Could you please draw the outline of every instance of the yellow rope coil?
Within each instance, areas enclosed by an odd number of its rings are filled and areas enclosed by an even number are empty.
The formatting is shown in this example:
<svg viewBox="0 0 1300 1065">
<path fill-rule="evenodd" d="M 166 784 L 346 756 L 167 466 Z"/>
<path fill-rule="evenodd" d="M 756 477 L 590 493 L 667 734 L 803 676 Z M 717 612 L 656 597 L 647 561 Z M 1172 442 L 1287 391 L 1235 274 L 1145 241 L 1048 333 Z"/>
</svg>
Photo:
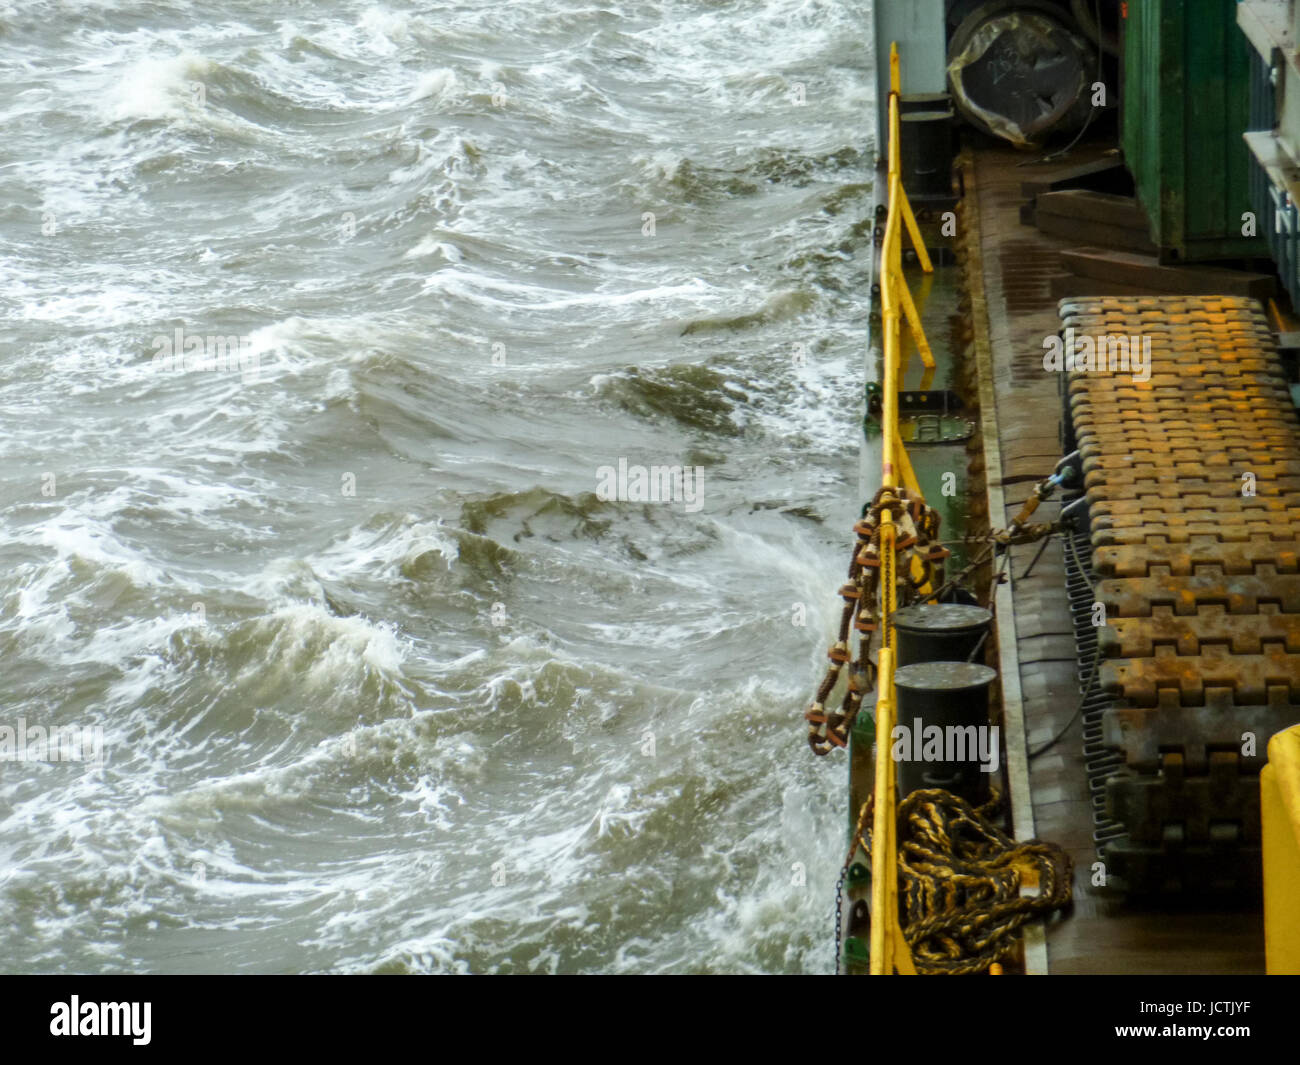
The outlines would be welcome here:
<svg viewBox="0 0 1300 1065">
<path fill-rule="evenodd" d="M 961 798 L 938 788 L 911 792 L 898 806 L 895 849 L 903 935 L 918 974 L 969 975 L 987 973 L 992 965 L 1014 959 L 1020 927 L 1032 918 L 1069 906 L 1071 899 L 1072 861 L 1061 847 L 1038 840 L 1015 842 L 988 819 L 1000 805 L 1000 796 L 978 810 Z M 856 841 L 871 855 L 875 832 L 864 833 L 872 800 L 867 801 L 859 818 Z M 1022 886 L 1037 884 L 1037 895 L 1021 895 Z"/>
</svg>

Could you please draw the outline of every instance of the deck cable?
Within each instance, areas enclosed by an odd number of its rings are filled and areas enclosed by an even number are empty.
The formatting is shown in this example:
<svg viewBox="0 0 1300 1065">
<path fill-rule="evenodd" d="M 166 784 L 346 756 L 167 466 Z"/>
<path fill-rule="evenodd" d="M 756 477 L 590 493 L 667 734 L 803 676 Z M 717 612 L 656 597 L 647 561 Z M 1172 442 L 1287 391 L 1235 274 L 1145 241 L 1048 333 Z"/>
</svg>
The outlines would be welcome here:
<svg viewBox="0 0 1300 1065">
<path fill-rule="evenodd" d="M 1075 710 L 1071 717 L 1052 738 L 1027 754 L 1027 760 L 1032 760 L 1053 747 L 1067 734 L 1082 714 L 1096 681 L 1101 654 L 1099 644 L 1094 650 L 1087 677 L 1081 687 L 1081 695 Z M 1061 537 L 1071 555 L 1071 561 L 1079 572 L 1083 571 L 1071 537 Z"/>
</svg>

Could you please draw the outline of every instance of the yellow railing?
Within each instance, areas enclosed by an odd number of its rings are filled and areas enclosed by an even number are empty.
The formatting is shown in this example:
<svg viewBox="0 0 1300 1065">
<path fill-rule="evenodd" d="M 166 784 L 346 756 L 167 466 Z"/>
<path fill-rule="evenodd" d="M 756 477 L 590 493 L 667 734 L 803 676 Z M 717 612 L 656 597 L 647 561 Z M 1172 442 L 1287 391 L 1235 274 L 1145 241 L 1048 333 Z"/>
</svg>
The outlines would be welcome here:
<svg viewBox="0 0 1300 1065">
<path fill-rule="evenodd" d="M 916 973 L 899 921 L 896 840 L 896 768 L 891 753 L 895 714 L 893 614 L 896 608 L 896 531 L 890 511 L 883 508 L 880 520 L 880 595 L 879 628 L 882 645 L 878 655 L 875 734 L 876 744 L 873 821 L 870 968 L 871 974 Z M 892 489 L 901 485 L 920 496 L 919 486 L 899 434 L 900 338 L 901 318 L 905 317 L 926 370 L 934 369 L 934 359 L 902 271 L 902 227 L 906 229 L 922 270 L 929 274 L 933 268 L 901 180 L 899 102 L 901 82 L 897 43 L 891 45 L 888 144 L 888 213 L 881 250 L 880 281 L 883 338 L 882 429 L 881 488 Z"/>
<path fill-rule="evenodd" d="M 1275 734 L 1268 743 L 1268 762 L 1261 772 L 1261 799 L 1266 965 L 1268 974 L 1300 974 L 1300 725 Z"/>
</svg>

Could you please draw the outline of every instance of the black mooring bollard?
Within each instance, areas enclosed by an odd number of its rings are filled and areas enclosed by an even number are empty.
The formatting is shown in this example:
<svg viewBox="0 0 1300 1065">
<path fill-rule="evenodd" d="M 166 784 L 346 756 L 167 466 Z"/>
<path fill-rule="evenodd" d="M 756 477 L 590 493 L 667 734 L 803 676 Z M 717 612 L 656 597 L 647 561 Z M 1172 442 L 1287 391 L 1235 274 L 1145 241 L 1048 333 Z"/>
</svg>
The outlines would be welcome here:
<svg viewBox="0 0 1300 1065">
<path fill-rule="evenodd" d="M 978 606 L 954 603 L 925 603 L 898 609 L 893 616 L 897 647 L 897 667 L 923 662 L 966 662 L 987 631 L 992 619 L 991 611 Z"/>
<path fill-rule="evenodd" d="M 895 734 L 890 737 L 891 753 L 896 759 L 900 797 L 922 788 L 943 788 L 977 805 L 988 799 L 990 779 L 1001 765 L 997 731 L 989 726 L 988 691 L 997 671 L 980 664 L 961 662 L 929 662 L 910 665 L 896 670 L 897 720 Z"/>
</svg>

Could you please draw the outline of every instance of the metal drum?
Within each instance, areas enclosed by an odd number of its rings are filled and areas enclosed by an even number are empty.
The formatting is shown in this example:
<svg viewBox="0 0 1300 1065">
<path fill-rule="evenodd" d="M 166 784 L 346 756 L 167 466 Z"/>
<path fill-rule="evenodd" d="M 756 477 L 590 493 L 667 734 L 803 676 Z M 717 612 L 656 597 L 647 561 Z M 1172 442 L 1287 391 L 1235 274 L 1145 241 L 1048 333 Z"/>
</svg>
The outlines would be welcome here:
<svg viewBox="0 0 1300 1065">
<path fill-rule="evenodd" d="M 993 614 L 983 607 L 956 603 L 925 603 L 898 609 L 893 616 L 897 647 L 897 666 L 905 666 L 922 662 L 966 662 L 990 626 Z"/>
<path fill-rule="evenodd" d="M 1078 130 L 1091 110 L 1091 84 L 1096 79 L 1097 61 L 1091 45 L 1073 30 L 1073 21 L 1066 10 L 1046 0 L 988 0 L 963 19 L 950 38 L 947 67 L 949 86 L 959 113 L 975 127 L 1023 148 L 1034 146 L 1050 134 Z"/>
<path fill-rule="evenodd" d="M 998 674 L 988 666 L 962 662 L 929 662 L 906 666 L 896 671 L 897 721 L 894 734 L 890 736 L 891 754 L 896 760 L 900 796 L 923 788 L 942 788 L 978 805 L 988 799 L 990 779 L 1001 763 L 998 733 L 990 727 L 988 713 L 989 687 Z"/>
</svg>

